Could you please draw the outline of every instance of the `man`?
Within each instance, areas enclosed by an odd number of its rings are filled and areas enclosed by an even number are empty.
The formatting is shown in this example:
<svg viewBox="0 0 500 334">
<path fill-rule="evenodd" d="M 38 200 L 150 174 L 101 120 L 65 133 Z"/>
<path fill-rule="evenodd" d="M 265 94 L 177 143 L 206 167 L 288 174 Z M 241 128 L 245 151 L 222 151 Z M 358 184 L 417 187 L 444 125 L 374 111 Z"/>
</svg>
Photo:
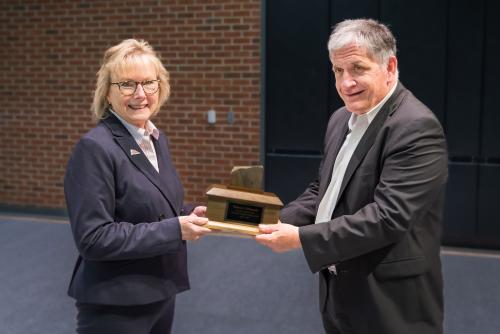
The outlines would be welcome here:
<svg viewBox="0 0 500 334">
<path fill-rule="evenodd" d="M 335 27 L 328 44 L 337 90 L 345 105 L 333 114 L 328 124 L 323 158 L 317 179 L 310 184 L 304 193 L 282 210 L 279 224 L 260 226 L 261 234 L 255 238 L 258 242 L 278 252 L 302 248 L 311 271 L 320 273 L 320 307 L 326 333 L 421 334 L 442 333 L 443 311 L 443 286 L 439 253 L 445 185 L 447 178 L 447 150 L 442 128 L 433 113 L 399 82 L 395 40 L 388 27 L 373 20 L 345 20 Z"/>
</svg>

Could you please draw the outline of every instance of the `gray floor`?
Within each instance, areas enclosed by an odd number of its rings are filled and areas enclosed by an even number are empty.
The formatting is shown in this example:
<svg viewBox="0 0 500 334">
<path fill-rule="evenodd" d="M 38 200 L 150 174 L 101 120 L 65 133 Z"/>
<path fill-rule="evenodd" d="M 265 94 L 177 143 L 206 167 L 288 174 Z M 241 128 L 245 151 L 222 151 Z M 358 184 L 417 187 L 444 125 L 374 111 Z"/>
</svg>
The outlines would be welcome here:
<svg viewBox="0 0 500 334">
<path fill-rule="evenodd" d="M 301 252 L 275 254 L 247 239 L 220 237 L 208 237 L 190 245 L 189 266 L 192 290 L 178 295 L 174 332 L 185 334 L 204 332 L 208 334 L 285 333 L 322 333 L 322 328 L 317 308 L 317 288 L 316 277 L 310 273 Z M 68 224 L 63 221 L 29 217 L 0 216 L 0 334 L 74 333 L 75 312 L 72 300 L 66 296 L 66 288 L 76 254 Z M 500 320 L 497 315 L 500 310 L 500 253 L 445 249 L 442 256 L 444 265 L 446 310 L 445 333 L 450 334 L 474 333 L 491 334 L 500 332 Z"/>
</svg>

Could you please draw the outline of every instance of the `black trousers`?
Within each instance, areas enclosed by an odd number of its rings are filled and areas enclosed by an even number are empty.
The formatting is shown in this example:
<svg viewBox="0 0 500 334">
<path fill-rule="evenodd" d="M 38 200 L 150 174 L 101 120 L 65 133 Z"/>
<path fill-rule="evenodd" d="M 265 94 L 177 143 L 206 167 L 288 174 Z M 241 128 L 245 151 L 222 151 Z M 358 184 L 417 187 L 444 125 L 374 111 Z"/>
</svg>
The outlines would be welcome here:
<svg viewBox="0 0 500 334">
<path fill-rule="evenodd" d="M 337 304 L 343 299 L 339 295 L 338 286 L 335 290 L 335 282 L 343 278 L 328 272 L 328 270 L 323 270 L 322 273 L 325 277 L 328 283 L 326 306 L 321 314 L 324 328 L 326 334 L 349 334 L 353 333 L 353 329 L 348 317 L 342 305 Z"/>
<path fill-rule="evenodd" d="M 76 332 L 79 334 L 167 334 L 171 333 L 175 304 L 175 295 L 171 299 L 150 304 L 129 306 L 119 306 L 91 304 L 76 302 L 77 312 L 77 325 Z"/>
</svg>

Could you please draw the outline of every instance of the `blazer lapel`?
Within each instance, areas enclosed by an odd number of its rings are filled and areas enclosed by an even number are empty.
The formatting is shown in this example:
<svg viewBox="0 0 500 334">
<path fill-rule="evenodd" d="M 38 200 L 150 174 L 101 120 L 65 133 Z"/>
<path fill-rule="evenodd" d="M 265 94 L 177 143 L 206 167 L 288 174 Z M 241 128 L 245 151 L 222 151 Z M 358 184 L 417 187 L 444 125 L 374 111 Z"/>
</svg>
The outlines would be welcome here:
<svg viewBox="0 0 500 334">
<path fill-rule="evenodd" d="M 102 121 L 106 124 L 112 133 L 116 142 L 121 148 L 129 159 L 138 169 L 142 173 L 157 187 L 175 212 L 178 214 L 179 206 L 172 201 L 176 197 L 168 192 L 168 187 L 163 186 L 159 174 L 149 161 L 133 137 L 119 120 L 112 114 Z M 157 149 L 157 145 L 155 145 L 158 161 L 163 154 Z M 161 172 L 161 166 L 159 168 Z"/>
<path fill-rule="evenodd" d="M 343 178 L 340 190 L 339 189 L 338 201 L 339 201 L 353 174 L 375 141 L 377 135 L 387 118 L 395 109 L 401 100 L 402 94 L 406 89 L 405 89 L 400 82 L 393 94 L 378 113 L 369 126 L 356 148 L 350 160 Z"/>
<path fill-rule="evenodd" d="M 166 142 L 166 138 L 161 132 L 158 140 L 153 139 L 153 141 L 157 155 L 160 173 L 159 172 L 160 189 L 171 205 L 174 212 L 176 212 L 178 216 L 182 209 L 184 193 L 183 192 L 183 188 L 174 166 L 170 158 L 170 154 Z"/>
<path fill-rule="evenodd" d="M 327 180 L 320 182 L 320 186 L 318 196 L 318 198 L 322 199 L 330 182 L 332 175 L 335 160 L 341 148 L 348 133 L 348 121 L 351 114 L 344 109 L 345 113 L 339 120 L 333 123 L 334 129 L 329 129 L 328 133 L 332 133 L 329 136 L 325 151 L 325 156 L 321 170 L 321 179 Z M 336 112 L 343 112 L 340 110 Z"/>
</svg>

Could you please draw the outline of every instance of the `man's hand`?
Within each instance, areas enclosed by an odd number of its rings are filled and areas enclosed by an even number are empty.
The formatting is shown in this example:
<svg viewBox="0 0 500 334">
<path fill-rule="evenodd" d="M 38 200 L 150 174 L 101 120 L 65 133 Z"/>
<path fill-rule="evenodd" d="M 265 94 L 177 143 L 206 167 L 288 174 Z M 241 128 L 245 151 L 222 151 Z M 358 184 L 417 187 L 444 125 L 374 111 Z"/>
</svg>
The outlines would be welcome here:
<svg viewBox="0 0 500 334">
<path fill-rule="evenodd" d="M 301 248 L 301 244 L 299 236 L 298 227 L 288 224 L 284 224 L 279 221 L 278 224 L 263 225 L 259 225 L 259 230 L 261 234 L 256 236 L 255 238 L 257 242 L 272 249 L 274 252 L 282 253 L 293 249 L 297 249 Z"/>
</svg>

